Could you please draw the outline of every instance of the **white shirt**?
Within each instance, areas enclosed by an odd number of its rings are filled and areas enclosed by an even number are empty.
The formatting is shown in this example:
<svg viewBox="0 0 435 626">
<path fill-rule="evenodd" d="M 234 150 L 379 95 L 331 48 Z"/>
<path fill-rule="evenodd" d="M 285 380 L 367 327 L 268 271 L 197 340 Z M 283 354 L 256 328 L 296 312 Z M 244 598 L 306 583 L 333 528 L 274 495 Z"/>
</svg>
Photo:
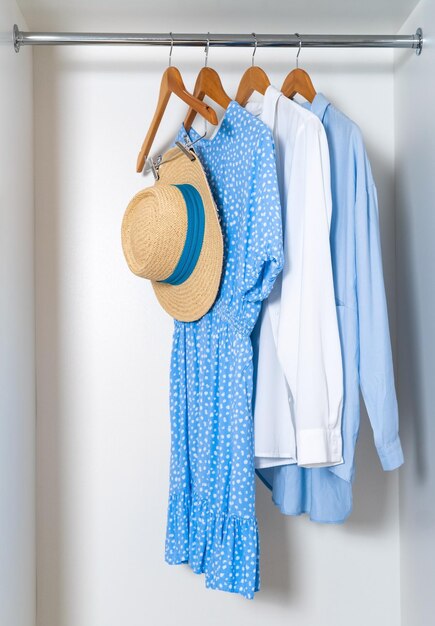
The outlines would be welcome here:
<svg viewBox="0 0 435 626">
<path fill-rule="evenodd" d="M 253 339 L 257 366 L 254 405 L 255 446 L 256 468 L 293 463 L 307 467 L 328 466 L 342 463 L 341 421 L 343 396 L 343 381 L 342 360 L 335 302 L 329 235 L 332 207 L 331 198 L 329 152 L 325 131 L 318 117 L 284 96 L 274 86 L 269 86 L 261 103 L 249 102 L 246 108 L 253 114 L 260 112 L 260 118 L 273 132 L 276 149 L 278 175 L 283 213 L 285 267 L 263 308 Z"/>
</svg>

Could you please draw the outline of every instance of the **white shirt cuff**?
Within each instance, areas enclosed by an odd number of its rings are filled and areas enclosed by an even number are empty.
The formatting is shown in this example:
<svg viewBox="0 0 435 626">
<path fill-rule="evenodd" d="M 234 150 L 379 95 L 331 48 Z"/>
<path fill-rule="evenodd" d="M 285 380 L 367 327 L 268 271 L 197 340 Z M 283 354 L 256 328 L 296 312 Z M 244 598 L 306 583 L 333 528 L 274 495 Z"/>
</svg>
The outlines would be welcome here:
<svg viewBox="0 0 435 626">
<path fill-rule="evenodd" d="M 323 429 L 304 429 L 296 432 L 297 452 L 297 461 L 299 466 L 308 467 L 318 467 L 336 465 L 343 463 L 342 450 L 342 441 L 341 434 L 331 430 Z"/>
</svg>

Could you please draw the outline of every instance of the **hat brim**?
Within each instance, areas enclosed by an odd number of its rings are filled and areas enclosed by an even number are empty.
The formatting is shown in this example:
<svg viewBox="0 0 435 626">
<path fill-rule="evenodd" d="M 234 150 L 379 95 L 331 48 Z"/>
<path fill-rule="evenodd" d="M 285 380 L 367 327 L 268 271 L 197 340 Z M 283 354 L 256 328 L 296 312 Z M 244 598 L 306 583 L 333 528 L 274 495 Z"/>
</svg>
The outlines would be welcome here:
<svg viewBox="0 0 435 626">
<path fill-rule="evenodd" d="M 205 224 L 203 244 L 196 266 L 189 278 L 183 283 L 179 285 L 173 285 L 156 281 L 151 281 L 156 295 L 161 305 L 171 316 L 180 321 L 187 322 L 197 321 L 209 311 L 215 302 L 219 289 L 222 274 L 223 258 L 223 239 L 218 214 L 208 182 L 198 157 L 192 161 L 176 146 L 163 155 L 166 162 L 160 166 L 159 179 L 155 184 L 182 184 L 187 183 L 193 185 L 199 192 L 203 201 L 205 216 Z"/>
</svg>

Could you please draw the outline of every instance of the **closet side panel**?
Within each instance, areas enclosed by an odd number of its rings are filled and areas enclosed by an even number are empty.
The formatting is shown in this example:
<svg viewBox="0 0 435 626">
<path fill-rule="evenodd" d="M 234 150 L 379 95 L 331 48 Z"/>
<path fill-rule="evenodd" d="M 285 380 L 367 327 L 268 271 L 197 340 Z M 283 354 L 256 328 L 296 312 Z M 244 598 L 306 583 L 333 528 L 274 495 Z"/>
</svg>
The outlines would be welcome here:
<svg viewBox="0 0 435 626">
<path fill-rule="evenodd" d="M 396 197 L 397 223 L 397 289 L 399 376 L 399 396 L 402 440 L 404 447 L 405 463 L 400 476 L 401 576 L 403 626 L 426 626 L 433 623 L 435 611 L 435 597 L 433 591 L 435 576 L 435 348 L 435 123 L 435 3 L 431 0 L 422 0 L 403 27 L 403 32 L 413 32 L 421 25 L 426 41 L 422 56 L 397 54 L 395 73 L 396 139 L 397 152 Z"/>
<path fill-rule="evenodd" d="M 35 622 L 35 491 L 34 486 L 35 454 L 34 281 L 33 243 L 34 237 L 33 195 L 33 147 L 32 50 L 25 49 L 17 56 L 12 45 L 12 26 L 14 22 L 26 29 L 24 18 L 13 0 L 2 0 L 0 4 L 0 625 L 5 626 L 32 626 Z"/>
</svg>

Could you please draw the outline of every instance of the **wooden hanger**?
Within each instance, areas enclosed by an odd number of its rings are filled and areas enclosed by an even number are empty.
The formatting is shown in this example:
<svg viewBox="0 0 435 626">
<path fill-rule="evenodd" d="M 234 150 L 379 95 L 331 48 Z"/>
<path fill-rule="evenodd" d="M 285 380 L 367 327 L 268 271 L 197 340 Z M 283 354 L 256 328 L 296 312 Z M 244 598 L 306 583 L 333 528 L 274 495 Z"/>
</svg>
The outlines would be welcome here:
<svg viewBox="0 0 435 626">
<path fill-rule="evenodd" d="M 257 66 L 255 66 L 247 69 L 243 75 L 238 88 L 235 100 L 242 106 L 244 107 L 252 94 L 256 91 L 264 95 L 270 84 L 269 78 L 268 77 L 264 70 Z"/>
<path fill-rule="evenodd" d="M 312 102 L 316 96 L 316 92 L 310 77 L 306 71 L 300 68 L 296 68 L 289 73 L 282 84 L 281 91 L 285 96 L 291 99 L 297 94 L 303 96 L 307 101 Z"/>
<path fill-rule="evenodd" d="M 153 142 L 171 94 L 173 93 L 189 105 L 193 109 L 214 125 L 218 124 L 218 119 L 214 109 L 207 105 L 187 91 L 185 87 L 180 73 L 177 68 L 170 66 L 165 71 L 162 78 L 157 106 L 150 126 L 139 153 L 137 161 L 136 172 L 142 172 L 146 159 L 148 156 Z"/>
<path fill-rule="evenodd" d="M 226 109 L 231 101 L 231 98 L 228 96 L 223 87 L 218 73 L 213 69 L 209 67 L 203 67 L 198 74 L 193 93 L 194 97 L 202 101 L 206 95 L 207 96 L 223 108 Z M 193 121 L 198 111 L 190 107 L 184 122 L 184 126 L 187 131 L 190 130 Z"/>
<path fill-rule="evenodd" d="M 197 77 L 193 93 L 193 96 L 202 101 L 206 95 L 223 108 L 226 109 L 231 101 L 231 99 L 225 91 L 223 87 L 218 73 L 207 65 L 208 61 L 209 43 L 208 39 L 205 51 L 205 65 L 200 71 Z M 190 108 L 187 114 L 184 122 L 184 126 L 187 131 L 191 128 L 192 124 L 197 112 L 192 108 Z"/>
<path fill-rule="evenodd" d="M 218 124 L 218 119 L 214 109 L 207 105 L 187 91 L 184 84 L 179 70 L 175 67 L 171 66 L 172 42 L 169 58 L 169 66 L 165 71 L 162 77 L 157 106 L 150 126 L 138 156 L 136 171 L 142 172 L 146 159 L 148 156 L 153 142 L 161 121 L 172 92 L 185 102 L 193 109 L 214 125 Z"/>
<path fill-rule="evenodd" d="M 257 39 L 254 32 L 253 34 L 255 41 L 255 47 L 252 56 L 252 66 L 245 71 L 240 81 L 235 100 L 242 106 L 245 106 L 248 100 L 255 90 L 263 95 L 270 84 L 269 78 L 264 70 L 257 66 L 254 66 L 254 59 L 257 48 Z"/>
<path fill-rule="evenodd" d="M 298 67 L 298 59 L 302 45 L 301 39 L 299 42 L 299 49 L 296 58 L 296 68 L 291 71 L 286 77 L 281 88 L 281 92 L 287 97 L 291 99 L 297 94 L 303 96 L 307 101 L 312 102 L 316 96 L 316 92 L 310 77 L 306 71 Z"/>
</svg>

